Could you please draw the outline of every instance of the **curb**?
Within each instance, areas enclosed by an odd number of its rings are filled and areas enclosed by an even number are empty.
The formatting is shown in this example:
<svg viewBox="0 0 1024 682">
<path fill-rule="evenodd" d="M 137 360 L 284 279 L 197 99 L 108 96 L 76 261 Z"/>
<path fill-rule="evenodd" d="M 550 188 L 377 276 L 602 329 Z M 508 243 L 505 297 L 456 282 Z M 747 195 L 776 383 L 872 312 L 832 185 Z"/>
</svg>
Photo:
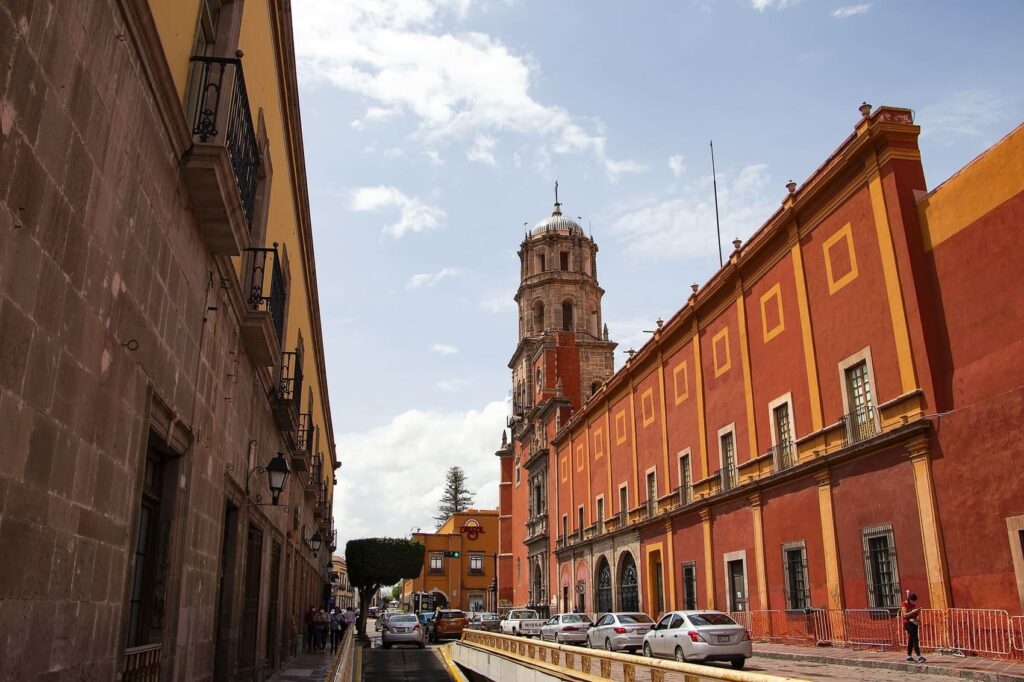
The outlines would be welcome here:
<svg viewBox="0 0 1024 682">
<path fill-rule="evenodd" d="M 1024 682 L 1024 676 L 1014 674 L 946 667 L 896 662 L 849 658 L 841 658 L 808 654 L 797 654 L 785 652 L 759 651 L 755 649 L 754 653 L 755 657 L 783 660 L 801 661 L 844 666 L 892 670 L 912 674 L 929 674 L 979 682 Z"/>
</svg>

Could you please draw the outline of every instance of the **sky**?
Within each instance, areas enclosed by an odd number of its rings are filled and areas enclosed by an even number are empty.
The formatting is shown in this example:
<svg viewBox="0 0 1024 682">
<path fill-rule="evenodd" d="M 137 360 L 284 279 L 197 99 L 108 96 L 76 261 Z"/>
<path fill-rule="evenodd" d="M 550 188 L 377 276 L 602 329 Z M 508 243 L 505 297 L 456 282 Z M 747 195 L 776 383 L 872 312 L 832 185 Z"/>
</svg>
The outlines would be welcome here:
<svg viewBox="0 0 1024 682">
<path fill-rule="evenodd" d="M 340 541 L 367 536 L 406 536 L 414 529 L 430 530 L 448 466 L 462 465 L 480 508 L 497 505 L 498 459 L 511 374 L 507 364 L 516 344 L 517 251 L 525 230 L 551 213 L 556 179 L 564 214 L 577 217 L 598 243 L 598 279 L 606 291 L 602 310 L 612 339 L 619 342 L 616 369 L 626 349 L 639 347 L 657 317 L 667 318 L 685 302 L 691 283 L 704 283 L 718 267 L 709 143 L 714 140 L 723 251 L 755 232 L 779 206 L 790 178 L 800 183 L 853 131 L 861 102 L 914 108 L 928 187 L 933 188 L 1024 120 L 1024 2 L 913 0 L 630 0 L 293 0 L 303 130 L 329 388 L 339 460 L 334 512 Z"/>
</svg>

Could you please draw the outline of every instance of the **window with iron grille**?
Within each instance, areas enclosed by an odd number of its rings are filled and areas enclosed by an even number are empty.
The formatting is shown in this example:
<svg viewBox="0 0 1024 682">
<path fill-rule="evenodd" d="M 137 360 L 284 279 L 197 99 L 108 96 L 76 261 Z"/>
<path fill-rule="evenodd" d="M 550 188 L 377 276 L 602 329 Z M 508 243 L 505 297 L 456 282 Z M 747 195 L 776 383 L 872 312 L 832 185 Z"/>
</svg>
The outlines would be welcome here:
<svg viewBox="0 0 1024 682">
<path fill-rule="evenodd" d="M 429 572 L 432 574 L 439 574 L 443 573 L 443 553 L 430 553 L 430 561 Z"/>
<path fill-rule="evenodd" d="M 619 493 L 620 503 L 619 510 L 623 523 L 625 522 L 626 516 L 629 510 L 628 495 L 628 487 L 624 485 L 619 488 Z"/>
<path fill-rule="evenodd" d="M 695 562 L 690 561 L 682 563 L 683 608 L 686 610 L 693 610 L 697 609 L 697 578 Z"/>
<path fill-rule="evenodd" d="M 730 432 L 722 435 L 720 442 L 722 461 L 722 466 L 726 473 L 726 477 L 725 481 L 730 488 L 736 484 L 737 478 L 737 473 L 734 446 L 734 434 Z"/>
<path fill-rule="evenodd" d="M 577 531 L 582 535 L 583 530 L 584 526 L 584 508 L 581 504 L 578 508 Z"/>
<path fill-rule="evenodd" d="M 688 504 L 692 498 L 692 483 L 690 459 L 689 453 L 679 458 L 680 495 L 681 504 Z"/>
<path fill-rule="evenodd" d="M 563 540 L 567 538 L 568 534 L 568 516 L 563 514 L 562 521 L 562 536 Z"/>
<path fill-rule="evenodd" d="M 866 580 L 868 595 L 868 605 L 872 608 L 900 608 L 900 588 L 895 544 L 891 523 L 865 529 L 862 532 Z"/>
<path fill-rule="evenodd" d="M 773 409 L 773 416 L 776 434 L 776 440 L 778 451 L 778 464 L 779 468 L 786 468 L 792 465 L 792 432 L 790 412 L 788 403 L 784 403 L 777 406 Z"/>
<path fill-rule="evenodd" d="M 596 499 L 596 515 L 597 533 L 603 533 L 604 511 L 604 500 L 602 496 Z"/>
<path fill-rule="evenodd" d="M 652 516 L 655 514 L 657 501 L 657 494 L 656 473 L 652 471 L 647 474 L 646 483 L 647 481 L 647 508 L 648 516 Z"/>
<path fill-rule="evenodd" d="M 850 442 L 856 442 L 874 435 L 877 430 L 872 391 L 866 359 L 845 369 L 847 399 L 850 412 L 847 426 Z"/>
<path fill-rule="evenodd" d="M 786 601 L 787 609 L 792 610 L 802 610 L 810 607 L 810 596 L 805 542 L 801 541 L 782 545 L 782 550 L 784 569 Z"/>
</svg>

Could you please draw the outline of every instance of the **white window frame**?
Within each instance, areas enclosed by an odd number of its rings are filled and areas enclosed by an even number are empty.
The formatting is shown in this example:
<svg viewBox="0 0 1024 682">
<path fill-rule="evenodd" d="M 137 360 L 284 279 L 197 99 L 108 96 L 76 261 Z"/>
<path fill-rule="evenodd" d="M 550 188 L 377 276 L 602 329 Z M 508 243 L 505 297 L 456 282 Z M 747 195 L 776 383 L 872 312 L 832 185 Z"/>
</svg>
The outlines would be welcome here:
<svg viewBox="0 0 1024 682">
<path fill-rule="evenodd" d="M 605 502 L 605 498 L 603 494 L 600 494 L 595 497 L 594 515 L 595 523 L 599 525 L 597 529 L 597 533 L 602 533 L 604 524 L 606 519 L 607 509 Z M 601 514 L 598 514 L 598 510 L 600 510 Z"/>
<path fill-rule="evenodd" d="M 645 504 L 649 512 L 649 517 L 653 517 L 657 514 L 658 492 L 658 485 L 657 466 L 651 466 L 644 473 L 645 495 Z M 654 474 L 654 500 L 650 499 L 650 486 L 648 482 L 651 474 Z"/>
<path fill-rule="evenodd" d="M 768 415 L 772 447 L 773 451 L 780 443 L 776 420 L 775 419 L 775 409 L 786 404 L 788 411 L 791 435 L 792 461 L 794 466 L 798 461 L 796 444 L 797 438 L 795 416 L 791 392 L 787 392 L 768 403 Z"/>
<path fill-rule="evenodd" d="M 881 402 L 874 373 L 870 346 L 866 346 L 856 353 L 845 358 L 838 363 L 839 384 L 841 388 L 841 395 L 844 415 L 850 414 L 851 408 L 849 401 L 849 388 L 847 382 L 847 370 L 863 361 L 865 362 L 869 384 L 872 391 L 872 401 L 871 406 L 877 408 Z"/>
<path fill-rule="evenodd" d="M 733 456 L 736 475 L 733 485 L 737 487 L 740 485 L 739 476 L 738 449 L 735 422 L 733 422 L 719 429 L 717 433 L 717 437 L 720 471 L 725 470 L 724 452 L 722 446 L 723 435 L 731 435 L 733 448 Z"/>
<path fill-rule="evenodd" d="M 744 593 L 746 600 L 746 610 L 750 611 L 749 573 L 745 550 L 738 550 L 722 554 L 723 562 L 723 585 L 725 585 L 727 612 L 731 612 L 736 611 L 733 599 L 729 574 L 729 563 L 738 560 L 742 562 L 743 572 Z"/>
<path fill-rule="evenodd" d="M 681 492 L 683 487 L 683 459 L 687 458 L 689 473 L 689 491 L 686 496 L 686 501 L 682 502 L 682 495 L 680 499 L 681 503 L 687 504 L 693 501 L 692 489 L 693 487 L 693 462 L 691 448 L 687 448 L 677 453 L 677 470 L 679 478 L 679 487 Z"/>
<path fill-rule="evenodd" d="M 811 594 L 809 578 L 809 570 L 806 545 L 804 540 L 783 543 L 781 550 L 783 565 L 783 575 L 786 610 L 802 610 L 810 607 L 811 603 Z M 790 551 L 797 551 L 801 551 L 803 580 L 806 602 L 805 606 L 794 608 L 792 606 L 792 595 L 790 587 L 790 568 L 787 553 Z"/>
</svg>

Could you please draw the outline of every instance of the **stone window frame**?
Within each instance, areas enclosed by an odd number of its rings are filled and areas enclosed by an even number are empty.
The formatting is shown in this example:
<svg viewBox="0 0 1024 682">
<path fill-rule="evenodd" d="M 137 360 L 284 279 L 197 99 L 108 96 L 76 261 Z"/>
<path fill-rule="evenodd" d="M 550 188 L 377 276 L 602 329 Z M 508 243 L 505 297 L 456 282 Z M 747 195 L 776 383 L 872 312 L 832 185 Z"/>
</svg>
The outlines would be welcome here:
<svg viewBox="0 0 1024 682">
<path fill-rule="evenodd" d="M 786 610 L 802 610 L 811 607 L 811 594 L 806 544 L 804 540 L 800 540 L 782 544 L 781 552 L 783 567 L 783 575 Z M 803 586 L 803 594 L 796 597 L 792 594 L 790 586 L 790 566 L 787 554 L 791 551 L 801 551 L 801 566 Z"/>
<path fill-rule="evenodd" d="M 736 611 L 731 586 L 729 571 L 729 564 L 734 561 L 741 561 L 743 570 L 743 581 L 746 610 L 749 610 L 750 603 L 749 572 L 746 554 L 746 550 L 738 550 L 722 554 L 724 577 L 723 584 L 725 587 L 727 612 L 731 612 Z"/>
<path fill-rule="evenodd" d="M 869 405 L 876 408 L 880 403 L 877 385 L 874 372 L 870 344 L 855 353 L 843 359 L 837 363 L 843 409 L 843 415 L 850 414 L 851 410 L 849 388 L 847 378 L 847 370 L 862 362 L 865 362 L 869 385 L 872 395 Z"/>
</svg>

